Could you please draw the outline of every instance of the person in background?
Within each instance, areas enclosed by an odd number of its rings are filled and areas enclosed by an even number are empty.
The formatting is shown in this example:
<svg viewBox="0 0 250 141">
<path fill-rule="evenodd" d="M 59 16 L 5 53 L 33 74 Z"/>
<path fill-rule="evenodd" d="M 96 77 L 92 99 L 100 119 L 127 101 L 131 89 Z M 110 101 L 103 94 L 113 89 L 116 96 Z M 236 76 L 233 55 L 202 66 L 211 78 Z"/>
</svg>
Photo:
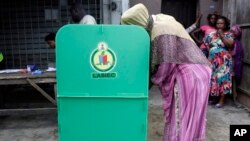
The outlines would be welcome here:
<svg viewBox="0 0 250 141">
<path fill-rule="evenodd" d="M 242 74 L 243 64 L 242 65 L 243 57 L 243 48 L 241 42 L 241 36 L 242 32 L 240 27 L 239 25 L 235 25 L 231 27 L 230 32 L 233 34 L 234 38 L 234 47 L 231 53 L 233 61 L 233 77 L 232 81 L 233 89 L 233 95 L 235 103 L 237 104 L 236 101 L 237 94 L 236 89 L 240 82 L 242 78 Z"/>
<path fill-rule="evenodd" d="M 96 21 L 94 17 L 86 13 L 86 12 L 83 6 L 80 2 L 76 2 L 78 3 L 74 3 L 70 9 L 71 14 L 73 22 L 75 23 L 84 24 L 96 24 Z"/>
<path fill-rule="evenodd" d="M 165 14 L 149 15 L 146 7 L 142 4 L 137 4 L 126 11 L 122 14 L 121 21 L 122 24 L 131 25 L 137 25 L 143 27 L 150 35 L 152 43 L 151 52 L 151 68 L 153 75 L 151 79 L 154 84 L 158 85 L 162 95 L 165 124 L 164 131 L 163 141 L 169 140 L 170 141 L 187 141 L 204 140 L 205 137 L 207 105 L 209 92 L 209 87 L 211 76 L 211 70 L 209 62 L 181 24 L 174 19 L 174 17 Z"/>
<path fill-rule="evenodd" d="M 50 48 L 54 49 L 55 47 L 55 40 L 56 34 L 54 33 L 49 33 L 49 34 L 45 36 L 45 40 Z"/>
<path fill-rule="evenodd" d="M 3 54 L 0 50 L 0 70 L 5 68 L 4 67 L 5 63 L 4 65 L 5 59 Z"/>
<path fill-rule="evenodd" d="M 229 32 L 230 27 L 230 23 L 228 19 L 227 18 L 223 16 L 219 16 L 216 22 L 216 27 L 217 31 L 208 34 L 204 40 L 205 45 L 210 48 L 209 49 L 209 56 L 208 58 L 212 65 L 212 75 L 210 93 L 210 104 L 214 104 L 217 103 L 215 106 L 219 108 L 223 107 L 224 103 L 225 96 L 229 94 L 231 94 L 232 80 L 231 67 L 232 69 L 232 57 L 229 51 L 233 48 L 234 40 L 231 32 Z M 219 97 L 219 102 L 215 99 L 218 99 Z"/>
<path fill-rule="evenodd" d="M 56 45 L 55 46 L 55 41 L 56 33 L 50 32 L 52 33 L 50 33 L 45 36 L 45 40 L 47 43 L 49 47 L 49 48 L 54 49 L 55 49 Z M 52 69 L 54 72 L 55 68 L 55 61 L 50 60 L 48 63 L 48 68 L 51 72 Z"/>
<path fill-rule="evenodd" d="M 215 14 L 208 14 L 207 19 L 208 25 L 204 25 L 192 32 L 191 35 L 198 45 L 200 45 L 200 48 L 206 57 L 208 57 L 208 49 L 203 42 L 204 38 L 210 33 L 216 31 L 216 25 L 217 15 Z M 203 35 L 204 35 L 202 40 L 199 40 L 196 35 L 198 33 L 203 33 Z"/>
</svg>

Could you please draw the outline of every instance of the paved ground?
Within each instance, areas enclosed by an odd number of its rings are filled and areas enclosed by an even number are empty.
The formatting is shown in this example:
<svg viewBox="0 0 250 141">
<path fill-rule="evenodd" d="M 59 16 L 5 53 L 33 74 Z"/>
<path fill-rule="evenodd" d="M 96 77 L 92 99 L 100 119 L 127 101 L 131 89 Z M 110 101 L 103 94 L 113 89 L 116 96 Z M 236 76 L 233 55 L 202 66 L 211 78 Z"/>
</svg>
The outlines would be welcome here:
<svg viewBox="0 0 250 141">
<path fill-rule="evenodd" d="M 224 108 L 220 109 L 216 108 L 213 106 L 208 106 L 207 123 L 207 134 L 206 141 L 229 141 L 229 126 L 232 124 L 246 124 L 250 125 L 250 116 L 249 112 L 245 109 L 240 107 L 236 107 L 233 102 L 230 98 L 228 98 L 224 107 Z M 149 118 L 148 141 L 161 141 L 163 128 L 163 117 L 162 119 L 163 114 L 161 108 L 161 99 L 160 94 L 157 88 L 153 87 L 150 91 L 150 97 L 149 101 L 150 107 L 149 114 Z"/>
<path fill-rule="evenodd" d="M 56 111 L 49 111 L 51 112 L 35 113 L 31 113 L 25 112 L 21 114 L 16 113 L 16 114 L 8 116 L 0 116 L 0 141 L 57 141 L 58 136 L 57 131 L 57 118 Z M 217 109 L 209 105 L 207 120 L 207 137 L 206 141 L 229 141 L 229 124 L 250 124 L 250 117 L 248 112 L 244 109 L 235 107 L 231 100 L 227 100 L 227 105 L 222 109 Z M 162 136 L 163 124 L 163 114 L 161 108 L 161 99 L 160 94 L 157 88 L 153 87 L 150 91 L 149 104 L 150 105 L 149 110 L 148 140 L 149 141 L 161 141 Z"/>
</svg>

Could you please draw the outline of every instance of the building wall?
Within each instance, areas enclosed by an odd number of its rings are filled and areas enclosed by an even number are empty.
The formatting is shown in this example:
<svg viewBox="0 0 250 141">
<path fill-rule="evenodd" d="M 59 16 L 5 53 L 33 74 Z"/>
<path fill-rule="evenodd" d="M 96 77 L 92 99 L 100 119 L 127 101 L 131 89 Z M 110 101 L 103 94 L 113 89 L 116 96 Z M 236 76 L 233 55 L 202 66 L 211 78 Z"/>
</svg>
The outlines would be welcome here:
<svg viewBox="0 0 250 141">
<path fill-rule="evenodd" d="M 130 7 L 131 7 L 136 4 L 141 3 L 143 3 L 148 9 L 150 14 L 156 14 L 161 13 L 161 0 L 130 0 Z"/>
<path fill-rule="evenodd" d="M 219 14 L 222 14 L 223 12 L 223 0 L 200 0 L 198 4 L 197 14 L 199 13 L 203 14 L 203 18 L 201 20 L 201 25 L 206 24 L 207 24 L 207 19 L 206 19 L 208 14 L 210 13 L 214 13 L 215 12 Z"/>
<path fill-rule="evenodd" d="M 250 86 L 249 88 L 250 80 L 250 73 L 249 75 L 250 69 L 250 39 L 249 41 L 250 33 L 250 19 L 249 15 L 250 11 L 250 7 L 249 0 L 224 0 L 223 8 L 223 12 L 230 20 L 232 25 L 237 24 L 241 26 L 242 34 L 241 41 L 243 48 L 244 57 L 243 58 L 243 66 L 242 79 L 239 85 L 237 86 L 238 94 L 237 100 L 242 104 L 248 107 L 250 107 Z"/>
<path fill-rule="evenodd" d="M 161 12 L 165 14 L 171 15 L 172 16 L 186 28 L 193 24 L 196 18 L 197 0 L 188 0 L 190 1 L 182 0 L 162 0 Z"/>
<path fill-rule="evenodd" d="M 208 23 L 207 22 L 206 18 L 209 13 L 215 13 L 213 12 L 217 11 L 217 13 L 222 14 L 223 8 L 223 0 L 199 0 L 197 7 L 197 16 L 199 13 L 203 14 L 203 17 L 201 21 L 201 25 L 204 24 Z M 152 14 L 162 13 L 161 12 L 161 8 L 162 0 L 130 0 L 130 7 L 138 3 L 142 3 L 149 9 L 149 13 Z"/>
</svg>

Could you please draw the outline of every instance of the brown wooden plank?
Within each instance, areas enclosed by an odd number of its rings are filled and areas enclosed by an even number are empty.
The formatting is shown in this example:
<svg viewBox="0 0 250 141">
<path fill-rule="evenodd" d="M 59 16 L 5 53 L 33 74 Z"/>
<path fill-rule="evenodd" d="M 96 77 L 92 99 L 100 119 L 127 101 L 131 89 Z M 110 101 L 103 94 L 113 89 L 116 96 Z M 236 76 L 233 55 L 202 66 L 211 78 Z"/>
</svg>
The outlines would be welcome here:
<svg viewBox="0 0 250 141">
<path fill-rule="evenodd" d="M 56 105 L 56 101 L 48 94 L 42 89 L 33 81 L 31 79 L 27 78 L 27 80 L 29 83 L 31 85 L 38 91 L 47 99 L 51 102 Z"/>
<path fill-rule="evenodd" d="M 244 59 L 243 58 L 243 63 L 248 64 L 246 65 L 250 65 L 250 60 Z"/>
<path fill-rule="evenodd" d="M 240 24 L 240 27 L 243 28 L 249 28 L 250 27 L 250 23 L 243 23 L 245 24 Z"/>
<path fill-rule="evenodd" d="M 250 96 L 250 91 L 245 89 L 241 87 L 238 87 L 238 90 L 243 93 L 249 96 Z"/>
<path fill-rule="evenodd" d="M 30 79 L 43 78 L 54 78 L 56 77 L 55 72 L 45 72 L 45 73 L 38 75 L 34 75 L 27 73 L 4 73 L 0 74 L 0 81 L 3 80 L 10 80 L 21 79 L 32 78 Z"/>
</svg>

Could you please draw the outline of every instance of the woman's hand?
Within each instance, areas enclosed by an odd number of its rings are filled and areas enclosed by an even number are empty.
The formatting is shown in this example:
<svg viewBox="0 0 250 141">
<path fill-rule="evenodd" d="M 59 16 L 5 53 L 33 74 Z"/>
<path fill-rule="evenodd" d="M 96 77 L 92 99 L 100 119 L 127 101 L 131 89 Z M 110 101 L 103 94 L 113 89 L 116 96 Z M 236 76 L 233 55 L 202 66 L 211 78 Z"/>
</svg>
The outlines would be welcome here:
<svg viewBox="0 0 250 141">
<path fill-rule="evenodd" d="M 226 47 L 231 48 L 233 47 L 234 40 L 231 38 L 226 38 L 224 35 L 224 33 L 222 29 L 218 29 L 216 33 L 216 34 L 222 41 L 225 45 Z"/>
<path fill-rule="evenodd" d="M 218 29 L 216 34 L 217 34 L 218 37 L 223 38 L 224 36 L 224 31 L 223 33 L 222 29 Z"/>
</svg>

